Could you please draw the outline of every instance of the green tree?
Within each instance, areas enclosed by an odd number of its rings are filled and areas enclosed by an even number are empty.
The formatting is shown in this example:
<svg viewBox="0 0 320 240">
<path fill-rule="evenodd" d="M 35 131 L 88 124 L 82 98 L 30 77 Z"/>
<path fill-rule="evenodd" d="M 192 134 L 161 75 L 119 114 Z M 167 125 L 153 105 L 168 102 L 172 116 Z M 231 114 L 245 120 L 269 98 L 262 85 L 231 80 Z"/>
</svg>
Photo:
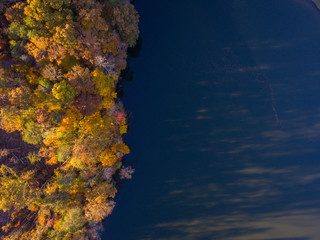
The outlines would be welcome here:
<svg viewBox="0 0 320 240">
<path fill-rule="evenodd" d="M 83 212 L 80 207 L 75 207 L 70 209 L 69 209 L 64 216 L 60 219 L 58 221 L 55 225 L 55 230 L 52 231 L 50 235 L 49 234 L 50 239 L 66 239 L 64 240 L 71 239 L 76 239 L 72 237 L 74 235 L 81 230 L 86 222 Z"/>
<path fill-rule="evenodd" d="M 70 8 L 70 0 L 29 0 L 27 5 L 24 10 L 25 15 L 44 25 L 47 28 L 53 31 L 54 27 L 58 26 L 67 21 L 72 19 L 73 14 Z"/>
<path fill-rule="evenodd" d="M 1 165 L 0 170 L 0 210 L 4 211 L 8 211 L 13 207 L 19 210 L 29 205 L 35 196 L 36 191 L 30 187 L 28 181 L 33 178 L 34 172 L 25 172 L 19 176 L 13 169 L 8 167 L 5 165 Z"/>
<path fill-rule="evenodd" d="M 62 81 L 54 84 L 52 91 L 52 95 L 63 104 L 67 104 L 71 102 L 72 102 L 76 95 L 76 92 L 69 83 L 64 80 Z"/>
<path fill-rule="evenodd" d="M 35 163 L 40 161 L 42 159 L 40 158 L 39 158 L 36 152 L 33 152 L 29 153 L 27 157 L 28 157 L 29 161 L 32 163 L 30 164 L 35 164 Z"/>
<path fill-rule="evenodd" d="M 28 37 L 28 30 L 26 26 L 22 25 L 18 22 L 12 22 L 8 30 L 10 35 L 16 40 L 20 38 L 25 39 Z"/>
<path fill-rule="evenodd" d="M 25 128 L 22 132 L 22 137 L 24 141 L 30 144 L 36 145 L 37 144 L 41 142 L 42 138 L 41 133 L 41 128 L 35 123 L 36 122 L 30 121 L 26 123 Z"/>
<path fill-rule="evenodd" d="M 71 48 L 76 45 L 77 41 L 77 37 L 78 33 L 74 25 L 74 23 L 69 22 L 69 23 L 59 26 L 58 26 L 55 28 L 55 32 L 53 36 L 53 40 L 57 43 L 67 48 Z"/>
</svg>

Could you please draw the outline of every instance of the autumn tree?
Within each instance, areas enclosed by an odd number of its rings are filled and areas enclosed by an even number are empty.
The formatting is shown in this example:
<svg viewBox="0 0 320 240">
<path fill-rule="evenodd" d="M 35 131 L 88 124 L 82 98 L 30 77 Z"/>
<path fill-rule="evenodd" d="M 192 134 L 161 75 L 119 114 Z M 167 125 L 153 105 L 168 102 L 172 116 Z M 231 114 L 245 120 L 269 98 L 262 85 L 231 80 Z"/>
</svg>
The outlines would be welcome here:
<svg viewBox="0 0 320 240">
<path fill-rule="evenodd" d="M 24 12 L 26 16 L 30 18 L 34 22 L 42 23 L 45 28 L 52 30 L 55 26 L 59 26 L 66 21 L 72 19 L 73 14 L 70 7 L 71 0 L 30 0 L 28 5 L 24 8 Z"/>
<path fill-rule="evenodd" d="M 60 80 L 62 77 L 62 73 L 60 69 L 57 68 L 59 67 L 52 65 L 54 64 L 49 64 L 45 66 L 42 73 L 43 77 L 47 78 L 53 81 Z"/>
<path fill-rule="evenodd" d="M 74 89 L 67 81 L 64 80 L 60 82 L 54 84 L 52 91 L 52 95 L 63 104 L 67 104 L 71 102 L 75 97 L 76 96 L 76 92 Z"/>
<path fill-rule="evenodd" d="M 127 114 L 117 98 L 116 86 L 121 72 L 126 66 L 127 48 L 133 46 L 138 36 L 138 15 L 130 1 L 112 0 L 105 1 L 87 0 L 17 0 L 0 2 L 0 58 L 1 62 L 0 71 L 0 128 L 13 135 L 21 136 L 25 148 L 14 150 L 10 148 L 1 150 L 0 155 L 3 161 L 11 164 L 0 166 L 0 210 L 10 212 L 10 222 L 3 228 L 7 231 L 3 239 L 51 239 L 62 240 L 99 239 L 99 223 L 112 212 L 115 205 L 114 198 L 117 191 L 117 181 L 122 178 L 130 178 L 134 170 L 130 168 L 121 167 L 123 156 L 130 152 L 122 136 L 127 130 Z"/>
<path fill-rule="evenodd" d="M 21 116 L 21 112 L 18 108 L 14 107 L 5 107 L 7 108 L 2 108 L 0 111 L 0 127 L 6 131 L 8 132 L 19 131 L 23 130 L 24 129 L 24 125 L 23 116 Z"/>
<path fill-rule="evenodd" d="M 112 212 L 115 205 L 115 202 L 111 199 L 114 197 L 117 190 L 113 184 L 108 182 L 103 182 L 105 183 L 99 184 L 93 188 L 88 190 L 86 193 L 86 197 L 87 203 L 85 207 L 85 215 L 89 220 L 91 222 L 99 222 L 101 221 L 108 216 Z"/>
<path fill-rule="evenodd" d="M 71 86 L 79 93 L 82 91 L 85 92 L 93 92 L 93 86 L 90 75 L 90 72 L 88 68 L 84 68 L 79 65 L 74 65 L 76 66 L 73 66 L 72 70 L 67 73 L 66 76 Z"/>
<path fill-rule="evenodd" d="M 5 211 L 9 211 L 13 206 L 17 209 L 21 209 L 29 205 L 36 193 L 36 191 L 30 187 L 28 181 L 32 179 L 34 172 L 31 171 L 18 175 L 15 170 L 6 166 L 7 165 L 1 165 L 0 170 L 0 196 L 1 194 L 0 203 L 0 210 Z"/>
<path fill-rule="evenodd" d="M 21 87 L 14 88 L 9 92 L 8 93 L 8 99 L 11 104 L 12 105 L 17 107 L 26 109 L 27 108 L 32 104 L 31 101 L 32 101 L 31 94 L 31 90 L 29 87 L 25 86 L 19 86 Z"/>
<path fill-rule="evenodd" d="M 51 231 L 48 235 L 50 239 L 66 239 L 64 240 L 71 239 L 81 239 L 79 238 L 73 238 L 74 236 L 78 236 L 78 237 L 84 234 L 86 232 L 81 232 L 81 231 L 83 227 L 86 222 L 82 209 L 78 207 L 75 207 L 71 209 L 62 217 L 55 223 L 55 229 Z"/>
<path fill-rule="evenodd" d="M 25 127 L 22 133 L 22 137 L 24 141 L 30 144 L 35 144 L 33 145 L 40 143 L 42 139 L 41 133 L 41 128 L 34 122 L 32 121 L 30 121 L 25 124 Z"/>
<path fill-rule="evenodd" d="M 113 11 L 113 24 L 115 25 L 121 36 L 129 47 L 130 47 L 134 46 L 138 37 L 139 33 L 138 24 L 139 20 L 139 16 L 133 5 L 128 1 L 124 1 L 126 2 L 117 6 Z"/>
</svg>

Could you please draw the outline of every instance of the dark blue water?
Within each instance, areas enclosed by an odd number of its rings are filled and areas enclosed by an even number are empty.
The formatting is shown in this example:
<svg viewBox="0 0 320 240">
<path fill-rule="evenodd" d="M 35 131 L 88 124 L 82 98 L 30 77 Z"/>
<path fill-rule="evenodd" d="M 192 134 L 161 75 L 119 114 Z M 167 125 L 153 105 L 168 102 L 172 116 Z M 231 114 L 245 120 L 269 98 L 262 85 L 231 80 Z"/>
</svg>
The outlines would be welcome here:
<svg viewBox="0 0 320 240">
<path fill-rule="evenodd" d="M 320 208 L 320 14 L 308 0 L 174 0 L 153 1 L 147 0 L 136 0 L 135 4 L 141 16 L 141 28 L 142 47 L 139 57 L 129 60 L 135 79 L 125 85 L 123 101 L 131 114 L 130 129 L 127 140 L 131 147 L 131 153 L 126 160 L 136 168 L 133 180 L 125 182 L 118 195 L 116 208 L 105 224 L 104 240 L 296 240 L 319 240 Z"/>
</svg>

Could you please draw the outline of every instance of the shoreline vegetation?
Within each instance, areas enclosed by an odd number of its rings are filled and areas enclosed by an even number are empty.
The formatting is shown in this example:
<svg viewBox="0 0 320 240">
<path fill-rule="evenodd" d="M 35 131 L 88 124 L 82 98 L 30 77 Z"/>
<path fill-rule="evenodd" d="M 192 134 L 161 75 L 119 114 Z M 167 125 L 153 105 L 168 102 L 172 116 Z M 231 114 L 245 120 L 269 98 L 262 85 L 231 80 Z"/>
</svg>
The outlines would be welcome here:
<svg viewBox="0 0 320 240">
<path fill-rule="evenodd" d="M 122 179 L 130 179 L 134 169 L 122 166 L 123 156 L 129 153 L 129 147 L 125 144 L 123 136 L 127 131 L 127 114 L 122 104 L 117 97 L 116 87 L 122 70 L 127 66 L 127 49 L 135 45 L 139 33 L 138 26 L 139 16 L 129 0 L 8 0 L 0 2 L 0 188 L 0 238 L 4 240 L 39 240 L 43 239 L 66 240 L 83 240 L 100 239 L 103 219 L 110 215 L 115 205 L 116 185 Z"/>
</svg>

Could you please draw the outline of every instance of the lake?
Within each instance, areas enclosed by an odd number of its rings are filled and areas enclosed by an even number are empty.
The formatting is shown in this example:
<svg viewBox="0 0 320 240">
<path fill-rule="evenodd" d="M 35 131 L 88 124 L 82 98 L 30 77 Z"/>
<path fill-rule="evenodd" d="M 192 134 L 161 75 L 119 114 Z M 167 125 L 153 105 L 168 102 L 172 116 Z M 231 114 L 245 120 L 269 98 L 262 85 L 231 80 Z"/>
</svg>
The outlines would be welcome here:
<svg viewBox="0 0 320 240">
<path fill-rule="evenodd" d="M 126 140 L 131 148 L 131 153 L 126 158 L 126 162 L 134 166 L 136 170 L 132 180 L 123 182 L 116 200 L 118 204 L 106 222 L 102 240 L 290 240 L 319 240 L 320 204 L 320 14 L 309 0 L 188 0 L 162 1 L 136 0 L 135 5 L 140 14 L 140 24 L 142 47 L 138 57 L 129 59 L 130 68 L 133 72 L 133 81 L 125 83 L 123 101 L 130 114 L 130 127 Z"/>
</svg>

